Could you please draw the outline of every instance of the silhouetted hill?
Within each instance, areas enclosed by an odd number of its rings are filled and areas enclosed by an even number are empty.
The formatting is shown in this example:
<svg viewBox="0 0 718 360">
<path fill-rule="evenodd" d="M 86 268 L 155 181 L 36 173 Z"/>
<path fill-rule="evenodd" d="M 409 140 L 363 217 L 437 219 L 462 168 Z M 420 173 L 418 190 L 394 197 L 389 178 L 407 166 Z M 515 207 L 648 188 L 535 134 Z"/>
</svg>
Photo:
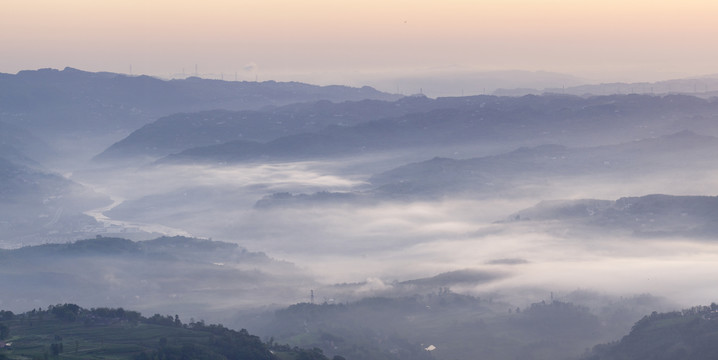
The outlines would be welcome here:
<svg viewBox="0 0 718 360">
<path fill-rule="evenodd" d="M 324 100 L 318 102 L 294 104 L 257 111 L 229 111 L 219 110 L 194 113 L 176 114 L 161 118 L 135 131 L 126 138 L 116 143 L 95 158 L 99 160 L 138 156 L 153 157 L 164 156 L 195 147 L 220 144 L 235 140 L 242 141 L 267 142 L 284 136 L 319 131 L 329 126 L 345 127 L 389 117 L 393 117 L 443 106 L 443 102 L 421 97 L 407 97 L 394 102 L 377 100 L 366 100 L 336 103 Z"/>
<path fill-rule="evenodd" d="M 715 74 L 690 78 L 674 79 L 652 82 L 637 82 L 629 83 L 621 82 L 590 84 L 572 84 L 568 81 L 560 86 L 503 86 L 492 93 L 495 95 L 502 96 L 523 96 L 529 94 L 534 94 L 536 95 L 545 93 L 568 94 L 580 96 L 597 95 L 626 94 L 643 94 L 652 95 L 681 94 L 706 98 L 715 97 L 718 93 L 718 79 Z"/>
<path fill-rule="evenodd" d="M 368 180 L 376 189 L 376 193 L 382 196 L 437 196 L 466 192 L 494 196 L 511 193 L 519 194 L 524 186 L 550 185 L 554 181 L 584 176 L 618 176 L 627 179 L 647 177 L 654 173 L 679 172 L 688 169 L 710 168 L 717 165 L 714 155 L 718 150 L 718 138 L 684 131 L 676 134 L 613 145 L 579 148 L 570 148 L 558 145 L 545 145 L 534 147 L 526 147 L 504 154 L 463 160 L 443 158 L 435 158 L 427 161 L 409 164 L 374 176 Z"/>
<path fill-rule="evenodd" d="M 526 359 L 545 360 L 576 358 L 587 348 L 605 339 L 616 339 L 627 332 L 633 322 L 642 316 L 645 307 L 637 305 L 642 299 L 622 299 L 600 310 L 565 301 L 538 302 L 522 308 L 490 299 L 457 294 L 444 287 L 438 287 L 438 292 L 395 297 L 370 297 L 347 303 L 325 302 L 321 304 L 300 303 L 268 315 L 263 325 L 253 325 L 259 335 L 274 337 L 275 341 L 321 348 L 328 354 L 338 353 L 350 359 L 362 360 L 381 359 L 391 360 L 428 359 L 482 359 L 493 360 Z M 455 277 L 455 273 L 445 277 Z"/>
<path fill-rule="evenodd" d="M 629 231 L 637 235 L 652 236 L 687 236 L 712 239 L 718 228 L 715 220 L 718 218 L 718 197 L 712 196 L 676 196 L 655 194 L 637 197 L 625 197 L 614 201 L 585 199 L 581 200 L 544 201 L 531 208 L 518 212 L 509 218 L 515 221 L 560 221 L 583 226 L 599 227 L 605 231 L 614 230 L 620 230 Z"/>
<path fill-rule="evenodd" d="M 571 148 L 559 145 L 545 145 L 534 147 L 524 147 L 511 152 L 492 156 L 468 159 L 434 158 L 430 160 L 405 165 L 371 176 L 364 187 L 351 192 L 334 192 L 322 191 L 310 194 L 273 193 L 257 201 L 255 205 L 258 209 L 276 207 L 308 207 L 331 204 L 351 203 L 355 204 L 368 203 L 389 199 L 400 200 L 425 199 L 462 196 L 483 197 L 519 196 L 547 188 L 560 186 L 563 182 L 577 181 L 590 177 L 620 181 L 645 181 L 656 175 L 713 168 L 718 166 L 717 159 L 713 156 L 718 150 L 718 138 L 685 131 L 675 134 L 614 145 L 584 148 Z M 582 200 L 557 211 L 576 216 L 584 213 L 574 211 L 573 206 L 583 206 L 583 202 L 603 202 L 596 200 Z M 253 152 L 259 145 L 255 144 L 247 149 Z"/>
<path fill-rule="evenodd" d="M 15 75 L 1 74 L 0 108 L 6 117 L 6 121 L 44 132 L 51 131 L 131 129 L 140 127 L 150 119 L 176 112 L 216 109 L 257 109 L 263 106 L 322 100 L 339 101 L 369 99 L 394 99 L 398 97 L 379 92 L 369 87 L 353 88 L 338 86 L 318 86 L 293 82 L 234 82 L 193 78 L 167 81 L 147 76 L 130 76 L 112 73 L 93 73 L 70 68 L 64 70 L 44 69 L 33 71 L 22 71 Z"/>
<path fill-rule="evenodd" d="M 582 85 L 563 89 L 566 93 L 579 94 L 593 94 L 598 95 L 611 93 L 628 94 L 632 93 L 637 94 L 682 94 L 705 97 L 714 97 L 718 92 L 718 79 L 714 76 L 705 76 L 696 78 L 676 79 L 655 82 L 625 83 L 609 83 L 590 85 Z M 558 91 L 558 89 L 546 89 L 548 90 Z"/>
<path fill-rule="evenodd" d="M 650 359 L 655 360 L 671 360 L 680 359 L 703 360 L 714 359 L 718 350 L 718 307 L 715 303 L 710 306 L 699 306 L 678 312 L 664 313 L 653 312 L 636 323 L 630 333 L 617 342 L 595 346 L 592 351 L 581 359 L 588 360 Z"/>
<path fill-rule="evenodd" d="M 87 309 L 71 303 L 63 303 L 16 314 L 10 311 L 0 311 L 0 359 L 40 359 L 49 357 L 63 359 L 123 359 L 142 360 L 157 359 L 178 360 L 182 359 L 269 360 L 329 360 L 321 352 L 264 343 L 256 336 L 250 334 L 244 329 L 236 331 L 217 324 L 206 324 L 202 321 L 183 323 L 178 316 L 156 314 L 150 317 L 143 316 L 138 312 L 121 308 L 100 307 Z"/>
<path fill-rule="evenodd" d="M 472 285 L 491 282 L 503 278 L 502 274 L 492 272 L 466 269 L 443 273 L 442 273 L 432 277 L 408 280 L 400 282 L 398 285 L 415 287 L 419 289 L 424 288 L 427 290 L 439 288 L 448 288 L 453 286 Z"/>
<path fill-rule="evenodd" d="M 239 110 L 258 109 L 268 106 L 277 106 L 300 102 L 313 102 L 324 100 L 339 102 L 350 100 L 375 99 L 392 100 L 400 97 L 377 91 L 370 87 L 354 88 L 339 86 L 318 86 L 294 82 L 234 82 L 193 78 L 167 81 L 147 76 L 131 76 L 105 72 L 95 73 L 69 68 L 63 70 L 45 69 L 30 71 L 22 71 L 16 74 L 0 74 L 0 121 L 28 130 L 61 151 L 61 155 L 77 155 L 89 151 L 98 152 L 129 133 L 160 117 L 181 112 L 192 112 L 216 109 Z"/>
<path fill-rule="evenodd" d="M 38 168 L 39 164 L 34 159 L 43 159 L 49 155 L 50 150 L 47 144 L 24 129 L 0 121 L 0 156 L 15 163 Z"/>
<path fill-rule="evenodd" d="M 13 291 L 2 295 L 3 307 L 14 310 L 26 308 L 28 303 L 42 303 L 71 302 L 88 306 L 103 304 L 110 306 L 132 307 L 148 311 L 163 309 L 188 316 L 217 318 L 223 309 L 240 306 L 255 307 L 281 303 L 291 303 L 298 297 L 296 285 L 303 283 L 310 287 L 313 282 L 310 277 L 289 263 L 275 260 L 262 253 L 251 252 L 235 244 L 182 237 L 165 237 L 147 241 L 135 242 L 120 238 L 97 237 L 92 239 L 59 244 L 48 244 L 0 250 L 0 277 Z"/>
<path fill-rule="evenodd" d="M 516 89 L 524 88 L 539 89 L 574 86 L 585 83 L 587 81 L 571 75 L 559 73 L 543 71 L 502 70 L 490 71 L 474 71 L 457 67 L 453 68 L 437 69 L 431 70 L 427 69 L 418 74 L 386 75 L 380 79 L 369 79 L 369 84 L 386 89 L 396 89 L 402 92 L 421 92 L 433 97 L 444 96 L 457 96 L 483 94 L 498 94 L 497 89 Z"/>
<path fill-rule="evenodd" d="M 318 132 L 286 136 L 256 146 L 249 150 L 241 147 L 238 152 L 231 142 L 188 150 L 168 157 L 161 162 L 233 162 L 263 160 L 301 160 L 373 153 L 388 150 L 467 146 L 532 146 L 549 143 L 576 146 L 605 145 L 689 130 L 705 134 L 718 134 L 713 118 L 718 111 L 718 102 L 685 96 L 671 95 L 662 97 L 641 95 L 631 95 L 584 98 L 555 95 L 546 95 L 515 98 L 482 96 L 462 98 L 438 99 L 442 107 L 424 112 L 407 114 L 399 117 L 367 122 L 348 127 L 330 126 Z"/>
<path fill-rule="evenodd" d="M 47 239 L 59 237 L 63 239 L 67 234 L 77 231 L 84 226 L 95 224 L 95 220 L 83 214 L 84 211 L 110 204 L 110 199 L 83 186 L 58 175 L 12 162 L 0 157 L 0 217 L 0 233 L 4 234 L 0 242 L 5 246 L 17 246 L 24 243 L 29 244 L 47 241 Z"/>
<path fill-rule="evenodd" d="M 290 130 L 292 117 L 252 111 L 231 112 L 224 110 L 215 110 L 207 112 L 175 114 L 162 118 L 135 131 L 94 158 L 97 161 L 109 160 L 119 158 L 140 156 L 145 157 L 158 157 L 181 151 L 190 148 L 223 143 L 234 140 L 241 139 L 248 141 L 266 141 L 285 134 Z"/>
</svg>

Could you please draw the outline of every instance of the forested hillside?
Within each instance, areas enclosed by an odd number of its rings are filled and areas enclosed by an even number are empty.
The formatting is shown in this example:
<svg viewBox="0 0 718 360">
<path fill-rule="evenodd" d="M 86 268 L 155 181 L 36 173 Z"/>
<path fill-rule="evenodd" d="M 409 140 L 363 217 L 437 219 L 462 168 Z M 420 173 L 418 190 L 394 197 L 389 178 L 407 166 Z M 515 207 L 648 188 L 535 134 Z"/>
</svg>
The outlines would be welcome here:
<svg viewBox="0 0 718 360">
<path fill-rule="evenodd" d="M 584 360 L 617 360 L 630 359 L 639 360 L 643 359 L 662 360 L 688 359 L 693 360 L 710 360 L 715 359 L 718 352 L 718 305 L 713 303 L 709 306 L 697 306 L 686 310 L 666 313 L 653 312 L 636 323 L 629 334 L 617 342 L 596 346 L 590 353 L 583 357 Z"/>
<path fill-rule="evenodd" d="M 181 359 L 246 360 L 327 360 L 319 349 L 308 350 L 264 343 L 256 336 L 250 334 L 244 329 L 236 331 L 217 324 L 205 324 L 202 320 L 183 323 L 178 316 L 155 314 L 149 317 L 142 316 L 139 312 L 116 308 L 96 308 L 86 309 L 74 304 L 60 304 L 17 314 L 7 311 L 0 311 L 0 359 L 86 359 L 177 360 Z"/>
</svg>

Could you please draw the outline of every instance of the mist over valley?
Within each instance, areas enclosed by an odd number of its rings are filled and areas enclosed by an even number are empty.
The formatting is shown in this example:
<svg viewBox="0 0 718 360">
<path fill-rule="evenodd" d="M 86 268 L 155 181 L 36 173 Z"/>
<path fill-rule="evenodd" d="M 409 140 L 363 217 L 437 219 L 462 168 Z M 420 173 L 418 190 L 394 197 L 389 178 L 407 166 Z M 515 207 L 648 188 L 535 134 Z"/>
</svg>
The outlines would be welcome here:
<svg viewBox="0 0 718 360">
<path fill-rule="evenodd" d="M 0 272 L 7 291 L 0 293 L 0 308 L 20 313 L 53 304 L 73 303 L 85 308 L 120 307 L 222 323 L 276 341 L 355 359 L 488 358 L 576 359 L 596 344 L 619 340 L 645 315 L 715 302 L 718 293 L 709 283 L 718 268 L 716 177 L 718 173 L 718 100 L 709 92 L 583 94 L 547 92 L 518 96 L 481 95 L 431 98 L 425 95 L 401 96 L 366 87 L 318 86 L 299 83 L 228 81 L 193 78 L 174 80 L 67 69 L 48 69 L 0 75 Z"/>
</svg>

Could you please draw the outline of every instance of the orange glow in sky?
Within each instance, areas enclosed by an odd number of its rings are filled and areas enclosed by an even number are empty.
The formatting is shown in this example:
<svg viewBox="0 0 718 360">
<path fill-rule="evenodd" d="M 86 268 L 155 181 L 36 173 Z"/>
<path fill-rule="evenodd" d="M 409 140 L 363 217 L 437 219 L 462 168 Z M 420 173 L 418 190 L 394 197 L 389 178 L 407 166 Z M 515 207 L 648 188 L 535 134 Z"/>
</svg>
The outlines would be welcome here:
<svg viewBox="0 0 718 360">
<path fill-rule="evenodd" d="M 509 69 L 540 70 L 569 73 L 601 80 L 655 80 L 678 76 L 718 73 L 718 47 L 714 46 L 718 33 L 718 2 L 693 0 L 674 1 L 612 0 L 446 0 L 382 1 L 316 0 L 210 1 L 166 0 L 141 1 L 135 0 L 3 0 L 3 10 L 0 14 L 0 72 L 13 73 L 24 69 L 73 67 L 93 71 L 132 72 L 163 76 L 194 71 L 195 65 L 208 73 L 238 74 L 242 77 L 260 76 L 288 81 L 294 74 L 310 80 L 312 74 L 333 73 L 350 78 L 358 73 L 417 71 L 424 69 L 449 68 L 484 70 Z"/>
</svg>

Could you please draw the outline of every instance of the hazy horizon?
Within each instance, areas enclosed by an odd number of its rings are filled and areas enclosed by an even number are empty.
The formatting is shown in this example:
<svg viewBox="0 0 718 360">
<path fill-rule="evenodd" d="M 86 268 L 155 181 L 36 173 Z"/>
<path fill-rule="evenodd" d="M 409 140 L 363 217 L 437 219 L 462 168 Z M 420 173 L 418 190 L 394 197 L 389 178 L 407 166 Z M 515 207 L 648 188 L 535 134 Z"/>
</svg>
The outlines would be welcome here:
<svg viewBox="0 0 718 360">
<path fill-rule="evenodd" d="M 564 0 L 548 2 L 529 0 L 496 1 L 342 2 L 319 0 L 298 3 L 284 0 L 260 2 L 210 1 L 199 6 L 191 1 L 119 2 L 66 1 L 62 3 L 44 0 L 25 2 L 10 0 L 0 18 L 0 38 L 4 54 L 0 62 L 0 72 L 11 73 L 30 69 L 71 67 L 89 71 L 105 71 L 170 78 L 192 75 L 229 80 L 253 80 L 299 81 L 322 85 L 334 84 L 356 86 L 368 85 L 387 78 L 513 70 L 554 72 L 578 77 L 589 83 L 655 81 L 718 73 L 715 66 L 718 50 L 708 45 L 718 33 L 718 28 L 711 17 L 718 5 L 696 0 L 675 3 L 668 1 L 583 1 L 579 3 Z M 397 89 L 412 92 L 419 89 Z"/>
</svg>

